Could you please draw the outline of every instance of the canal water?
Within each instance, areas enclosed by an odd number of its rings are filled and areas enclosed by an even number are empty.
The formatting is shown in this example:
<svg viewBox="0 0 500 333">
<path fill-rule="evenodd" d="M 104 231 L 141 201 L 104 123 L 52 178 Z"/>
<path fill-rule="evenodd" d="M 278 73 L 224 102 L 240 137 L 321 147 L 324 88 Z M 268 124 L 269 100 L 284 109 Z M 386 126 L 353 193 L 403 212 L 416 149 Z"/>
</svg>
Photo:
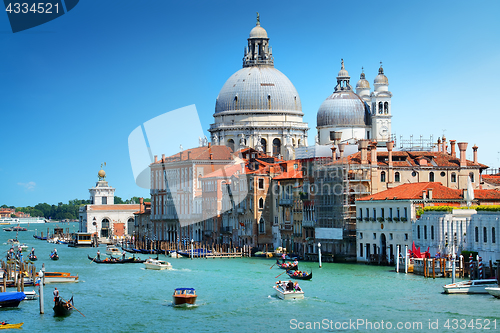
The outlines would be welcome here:
<svg viewBox="0 0 500 333">
<path fill-rule="evenodd" d="M 286 273 L 276 278 L 283 270 L 272 266 L 275 260 L 256 258 L 216 259 L 167 259 L 175 269 L 159 271 L 145 270 L 143 264 L 99 265 L 88 260 L 87 255 L 95 256 L 96 248 L 70 248 L 65 245 L 56 245 L 34 239 L 33 233 L 57 227 L 76 229 L 76 224 L 51 223 L 44 225 L 30 225 L 27 232 L 19 232 L 19 240 L 36 249 L 38 271 L 44 262 L 47 271 L 61 271 L 79 275 L 80 282 L 67 284 L 46 284 L 44 294 L 45 314 L 39 315 L 39 301 L 22 301 L 18 308 L 0 309 L 0 320 L 12 323 L 24 322 L 23 330 L 30 332 L 213 332 L 287 332 L 299 330 L 334 331 L 367 332 L 373 331 L 448 332 L 485 331 L 500 331 L 500 301 L 488 295 L 442 295 L 442 284 L 450 283 L 450 279 L 426 279 L 420 276 L 396 274 L 392 268 L 352 264 L 324 263 L 320 270 L 317 263 L 301 262 L 298 267 L 302 270 L 313 271 L 313 280 L 299 282 L 305 293 L 305 300 L 284 301 L 277 298 L 272 287 L 277 280 L 286 278 Z M 53 289 L 58 288 L 63 299 L 74 297 L 74 305 L 85 317 L 77 312 L 66 318 L 53 318 Z M 171 306 L 173 290 L 179 287 L 194 287 L 198 293 L 197 306 L 189 308 L 176 308 Z M 14 237 L 16 233 L 0 231 L 2 249 L 8 250 L 7 239 Z M 51 261 L 48 256 L 56 246 L 60 261 Z M 100 252 L 105 254 L 105 246 L 100 246 Z"/>
</svg>

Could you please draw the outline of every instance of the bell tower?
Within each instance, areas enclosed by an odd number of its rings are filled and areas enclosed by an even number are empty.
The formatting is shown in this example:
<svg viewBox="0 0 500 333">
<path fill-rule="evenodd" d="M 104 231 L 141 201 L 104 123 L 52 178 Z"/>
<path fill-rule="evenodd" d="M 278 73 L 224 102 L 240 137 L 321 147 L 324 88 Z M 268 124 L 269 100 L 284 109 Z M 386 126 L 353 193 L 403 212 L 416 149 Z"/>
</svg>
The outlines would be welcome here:
<svg viewBox="0 0 500 333">
<path fill-rule="evenodd" d="M 371 95 L 371 100 L 372 104 L 371 108 L 372 120 L 372 138 L 378 142 L 388 142 L 391 138 L 391 120 L 392 116 L 391 107 L 391 102 L 392 94 L 388 89 L 389 84 L 388 79 L 384 74 L 382 62 L 380 64 L 379 72 L 374 81 L 374 90 Z"/>
</svg>

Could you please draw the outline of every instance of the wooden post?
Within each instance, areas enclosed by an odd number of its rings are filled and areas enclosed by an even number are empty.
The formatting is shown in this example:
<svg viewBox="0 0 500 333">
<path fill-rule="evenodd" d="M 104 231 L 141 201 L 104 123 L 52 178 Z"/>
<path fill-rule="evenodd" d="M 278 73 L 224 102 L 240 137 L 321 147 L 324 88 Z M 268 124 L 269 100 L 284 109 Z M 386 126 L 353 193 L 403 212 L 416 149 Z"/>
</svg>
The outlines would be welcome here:
<svg viewBox="0 0 500 333">
<path fill-rule="evenodd" d="M 435 259 L 432 259 L 432 276 L 434 280 L 435 278 Z"/>
<path fill-rule="evenodd" d="M 489 264 L 489 273 L 490 271 L 489 277 L 492 278 L 494 277 L 493 268 L 492 261 L 490 257 Z"/>
</svg>

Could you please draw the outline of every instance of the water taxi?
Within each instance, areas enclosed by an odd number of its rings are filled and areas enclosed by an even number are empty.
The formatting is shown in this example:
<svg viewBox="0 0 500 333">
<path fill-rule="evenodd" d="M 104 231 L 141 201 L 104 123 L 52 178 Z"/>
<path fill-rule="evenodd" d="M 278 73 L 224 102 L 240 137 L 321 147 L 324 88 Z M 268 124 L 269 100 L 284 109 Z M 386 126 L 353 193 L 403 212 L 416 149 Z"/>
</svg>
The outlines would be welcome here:
<svg viewBox="0 0 500 333">
<path fill-rule="evenodd" d="M 78 282 L 78 275 L 74 276 L 67 272 L 45 272 L 45 283 L 63 283 L 74 282 Z M 38 272 L 37 275 L 38 277 Z"/>
<path fill-rule="evenodd" d="M 194 288 L 178 288 L 174 290 L 173 299 L 173 305 L 176 306 L 181 306 L 194 305 L 197 297 L 196 293 Z"/>
<path fill-rule="evenodd" d="M 285 282 L 278 281 L 275 286 L 272 287 L 276 290 L 276 295 L 281 299 L 285 300 L 300 299 L 304 299 L 304 292 L 297 285 L 292 282 L 290 280 L 289 282 L 283 281 Z M 299 288 L 298 289 L 294 287 L 296 286 Z"/>
<path fill-rule="evenodd" d="M 492 287 L 497 287 L 498 283 L 496 279 L 483 279 L 481 280 L 476 280 L 464 281 L 443 286 L 444 293 L 451 294 L 459 293 L 476 294 L 487 294 L 488 292 L 485 288 Z"/>
<path fill-rule="evenodd" d="M 146 269 L 159 270 L 172 269 L 172 267 L 171 263 L 161 260 L 148 258 L 144 263 Z"/>
<path fill-rule="evenodd" d="M 106 249 L 106 254 L 110 256 L 121 256 L 122 254 L 122 252 L 116 246 L 112 245 L 108 245 Z"/>
</svg>

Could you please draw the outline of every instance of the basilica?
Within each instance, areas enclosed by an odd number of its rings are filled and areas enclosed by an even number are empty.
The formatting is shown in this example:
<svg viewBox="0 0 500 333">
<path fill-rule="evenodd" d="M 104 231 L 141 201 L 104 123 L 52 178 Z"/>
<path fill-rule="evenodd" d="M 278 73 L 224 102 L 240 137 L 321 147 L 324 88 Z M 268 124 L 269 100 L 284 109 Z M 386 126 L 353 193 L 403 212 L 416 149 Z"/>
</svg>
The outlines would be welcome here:
<svg viewBox="0 0 500 333">
<path fill-rule="evenodd" d="M 308 146 L 308 124 L 304 122 L 300 97 L 291 81 L 281 72 L 274 67 L 274 61 L 268 35 L 257 16 L 257 24 L 250 32 L 243 59 L 243 67 L 231 76 L 223 86 L 216 100 L 214 122 L 210 127 L 212 145 L 224 145 L 230 147 L 234 152 L 244 148 L 253 148 L 269 155 L 289 160 L 295 158 L 295 148 Z M 363 71 L 354 91 L 350 83 L 350 77 L 342 59 L 334 92 L 321 104 L 317 113 L 317 128 L 316 145 L 332 145 L 334 132 L 341 133 L 340 142 L 355 144 L 358 140 L 365 139 L 378 142 L 381 146 L 391 139 L 391 93 L 388 89 L 389 84 L 381 65 L 374 81 L 374 91 L 370 92 L 370 86 Z"/>
</svg>

